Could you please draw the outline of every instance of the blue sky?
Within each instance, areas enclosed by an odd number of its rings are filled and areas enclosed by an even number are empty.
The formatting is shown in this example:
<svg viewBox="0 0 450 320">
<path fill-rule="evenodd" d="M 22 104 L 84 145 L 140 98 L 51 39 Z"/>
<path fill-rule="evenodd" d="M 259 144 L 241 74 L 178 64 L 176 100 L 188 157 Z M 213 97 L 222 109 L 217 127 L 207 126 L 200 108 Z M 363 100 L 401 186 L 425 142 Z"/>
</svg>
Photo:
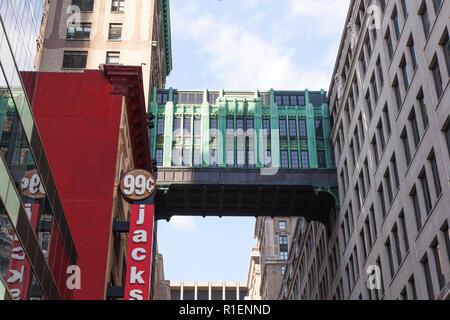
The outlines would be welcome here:
<svg viewBox="0 0 450 320">
<path fill-rule="evenodd" d="M 328 90 L 350 0 L 170 0 L 171 14 L 173 69 L 167 80 L 167 87 L 186 89 L 265 90 L 269 89 Z M 174 281 L 246 281 L 251 250 L 256 244 L 253 235 L 255 218 L 213 218 L 175 217 L 169 222 L 159 222 L 158 239 L 159 250 L 164 256 L 165 278 Z"/>
</svg>

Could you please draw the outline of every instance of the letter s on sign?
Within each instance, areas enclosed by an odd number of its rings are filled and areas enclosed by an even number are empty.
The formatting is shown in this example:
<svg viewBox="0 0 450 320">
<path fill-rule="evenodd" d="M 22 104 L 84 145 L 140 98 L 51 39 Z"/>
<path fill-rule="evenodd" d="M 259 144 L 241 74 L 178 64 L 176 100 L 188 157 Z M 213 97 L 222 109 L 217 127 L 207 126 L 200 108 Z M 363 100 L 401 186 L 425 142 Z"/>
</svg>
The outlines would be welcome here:
<svg viewBox="0 0 450 320">
<path fill-rule="evenodd" d="M 130 300 L 143 300 L 143 293 L 142 291 L 138 289 L 135 289 L 130 291 Z"/>
</svg>

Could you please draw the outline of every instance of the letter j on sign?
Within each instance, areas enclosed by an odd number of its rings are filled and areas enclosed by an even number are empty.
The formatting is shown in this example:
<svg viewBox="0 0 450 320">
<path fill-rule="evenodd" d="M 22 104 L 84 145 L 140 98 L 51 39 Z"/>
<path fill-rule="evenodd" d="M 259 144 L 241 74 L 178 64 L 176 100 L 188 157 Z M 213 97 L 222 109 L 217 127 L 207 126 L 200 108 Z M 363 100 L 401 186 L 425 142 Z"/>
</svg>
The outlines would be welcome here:
<svg viewBox="0 0 450 320">
<path fill-rule="evenodd" d="M 154 220 L 154 205 L 132 205 L 131 211 L 128 248 L 127 271 L 124 300 L 149 300 L 150 296 L 150 281 L 151 273 L 152 251 L 153 230 Z"/>
</svg>

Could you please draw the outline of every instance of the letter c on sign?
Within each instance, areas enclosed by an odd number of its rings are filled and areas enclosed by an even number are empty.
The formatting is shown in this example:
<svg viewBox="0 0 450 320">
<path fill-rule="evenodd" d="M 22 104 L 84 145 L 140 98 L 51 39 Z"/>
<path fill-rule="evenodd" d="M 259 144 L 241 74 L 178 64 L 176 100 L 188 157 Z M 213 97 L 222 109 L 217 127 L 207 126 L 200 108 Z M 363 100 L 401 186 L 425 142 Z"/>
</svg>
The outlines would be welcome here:
<svg viewBox="0 0 450 320">
<path fill-rule="evenodd" d="M 146 250 L 143 248 L 134 248 L 131 254 L 133 260 L 138 261 L 143 261 L 146 257 Z M 140 253 L 143 255 L 138 255 L 138 253 Z"/>
</svg>

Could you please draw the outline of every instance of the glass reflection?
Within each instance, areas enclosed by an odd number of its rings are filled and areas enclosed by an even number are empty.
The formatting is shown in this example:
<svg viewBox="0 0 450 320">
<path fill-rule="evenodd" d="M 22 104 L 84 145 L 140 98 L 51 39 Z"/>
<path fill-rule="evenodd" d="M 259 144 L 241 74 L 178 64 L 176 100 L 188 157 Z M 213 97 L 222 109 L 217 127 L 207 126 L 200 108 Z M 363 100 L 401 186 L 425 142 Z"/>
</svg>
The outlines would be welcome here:
<svg viewBox="0 0 450 320">
<path fill-rule="evenodd" d="M 15 300 L 24 300 L 29 299 L 30 289 L 33 285 L 33 281 L 34 275 L 21 243 L 16 235 L 2 202 L 0 202 L 0 274 L 6 282 L 12 297 Z M 39 284 L 34 284 L 34 287 L 39 286 Z"/>
<path fill-rule="evenodd" d="M 24 207 L 33 229 L 41 243 L 41 247 L 45 255 L 47 255 L 51 232 L 52 214 L 41 179 L 36 168 L 36 165 L 16 107 L 16 101 L 11 93 L 15 88 L 10 90 L 6 84 L 2 73 L 0 71 L 0 152 L 3 156 L 12 176 L 20 195 Z"/>
</svg>

